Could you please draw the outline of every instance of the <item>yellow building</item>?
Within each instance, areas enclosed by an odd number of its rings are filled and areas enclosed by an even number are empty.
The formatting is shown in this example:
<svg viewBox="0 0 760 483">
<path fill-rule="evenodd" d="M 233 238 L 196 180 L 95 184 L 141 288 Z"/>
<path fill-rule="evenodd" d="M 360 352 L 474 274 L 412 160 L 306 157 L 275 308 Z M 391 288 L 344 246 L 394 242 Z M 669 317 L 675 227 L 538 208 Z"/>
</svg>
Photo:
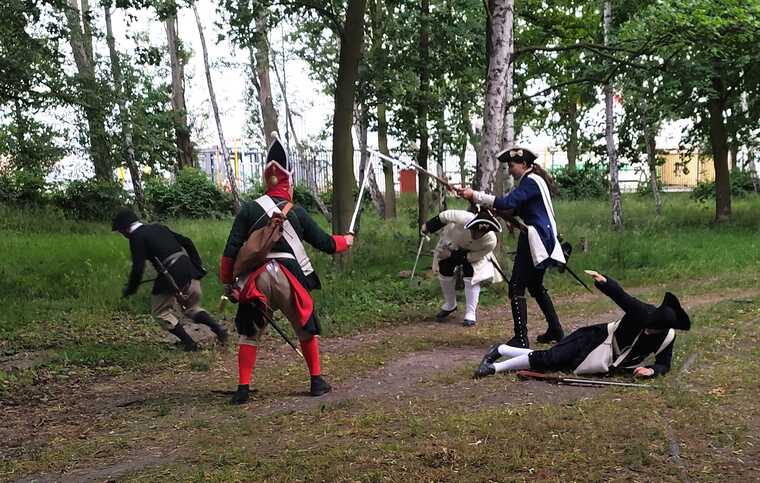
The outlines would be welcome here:
<svg viewBox="0 0 760 483">
<path fill-rule="evenodd" d="M 715 180 L 715 174 L 714 165 L 712 157 L 708 155 L 695 153 L 690 156 L 683 154 L 676 150 L 662 150 L 657 153 L 659 158 L 664 159 L 664 164 L 658 167 L 658 174 L 663 185 L 670 186 L 693 187 L 699 182 L 705 181 L 709 182 Z"/>
</svg>

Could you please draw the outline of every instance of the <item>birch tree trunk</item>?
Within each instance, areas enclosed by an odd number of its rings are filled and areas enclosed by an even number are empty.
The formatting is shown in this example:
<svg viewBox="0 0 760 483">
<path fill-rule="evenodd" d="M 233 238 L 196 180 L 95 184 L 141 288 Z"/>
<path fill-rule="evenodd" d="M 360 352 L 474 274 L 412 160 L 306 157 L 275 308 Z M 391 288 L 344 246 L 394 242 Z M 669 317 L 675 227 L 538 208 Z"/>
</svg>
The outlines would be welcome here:
<svg viewBox="0 0 760 483">
<path fill-rule="evenodd" d="M 367 0 L 349 0 L 347 8 L 344 28 L 340 44 L 339 62 L 335 93 L 335 101 L 333 123 L 333 187 L 334 191 L 333 202 L 333 217 L 332 224 L 334 233 L 347 233 L 354 203 L 353 194 L 354 179 L 353 164 L 353 149 L 351 132 L 356 81 L 358 77 L 358 67 L 361 53 L 364 30 L 364 14 Z M 344 266 L 348 263 L 346 258 L 340 257 L 338 263 Z"/>
<path fill-rule="evenodd" d="M 104 8 L 108 49 L 111 63 L 111 71 L 115 88 L 117 100 L 120 124 L 121 124 L 125 153 L 125 160 L 129 170 L 132 181 L 134 195 L 137 206 L 142 215 L 146 215 L 146 208 L 140 173 L 137 163 L 133 143 L 131 125 L 123 91 L 123 81 L 120 62 L 116 49 L 112 26 L 110 7 L 106 5 Z"/>
<path fill-rule="evenodd" d="M 171 99 L 177 151 L 177 165 L 178 169 L 188 166 L 194 166 L 194 151 L 187 120 L 187 111 L 185 99 L 184 68 L 184 62 L 180 55 L 179 46 L 177 18 L 175 14 L 167 18 L 164 23 L 170 60 L 171 76 Z"/>
<path fill-rule="evenodd" d="M 239 212 L 241 204 L 237 184 L 229 158 L 229 153 L 223 132 L 219 111 L 211 77 L 206 44 L 202 26 L 196 4 L 193 3 L 192 8 L 195 16 L 201 42 L 205 72 L 209 95 L 216 124 L 221 148 L 222 155 L 225 165 L 227 177 L 233 200 L 233 205 L 235 213 Z"/>
<path fill-rule="evenodd" d="M 760 178 L 758 178 L 758 174 L 754 154 L 754 150 L 750 149 L 747 155 L 747 163 L 748 167 L 751 177 L 755 193 L 760 193 Z"/>
<path fill-rule="evenodd" d="M 428 70 L 429 54 L 429 0 L 421 0 L 420 7 L 420 37 L 419 42 L 420 82 L 417 103 L 417 124 L 419 141 L 420 145 L 417 156 L 417 164 L 426 170 L 429 152 L 428 116 L 429 90 L 429 74 Z M 418 172 L 418 227 L 427 222 L 430 203 L 430 197 L 429 176 Z"/>
<path fill-rule="evenodd" d="M 479 178 L 478 188 L 489 192 L 493 191 L 497 168 L 496 155 L 500 148 L 501 139 L 504 121 L 504 111 L 505 89 L 509 64 L 509 47 L 510 43 L 506 19 L 508 12 L 508 0 L 494 0 L 489 18 L 490 48 L 486 85 L 485 106 L 483 120 L 483 130 L 480 144 L 478 164 Z"/>
<path fill-rule="evenodd" d="M 77 79 L 79 93 L 81 97 L 81 104 L 88 126 L 89 153 L 94 167 L 95 175 L 97 179 L 109 181 L 113 180 L 113 161 L 110 154 L 108 138 L 105 125 L 106 119 L 106 114 L 103 106 L 104 102 L 100 97 L 95 68 L 95 60 L 93 56 L 91 19 L 92 14 L 88 0 L 82 0 L 81 9 L 76 0 L 67 0 L 68 5 L 64 9 L 66 19 L 69 30 L 69 40 L 78 74 Z"/>
<path fill-rule="evenodd" d="M 605 102 L 605 134 L 610 170 L 610 182 L 612 226 L 617 229 L 622 229 L 623 225 L 623 218 L 622 199 L 619 182 L 619 173 L 618 156 L 614 138 L 614 125 L 613 94 L 612 79 L 604 86 Z M 604 43 L 607 47 L 610 43 L 612 20 L 612 4 L 611 0 L 605 0 L 604 9 Z"/>
<path fill-rule="evenodd" d="M 513 100 L 514 96 L 514 64 L 513 60 L 514 44 L 514 0 L 506 0 L 506 8 L 505 23 L 508 46 L 507 56 L 508 60 L 505 88 L 504 105 L 504 121 L 501 148 L 515 145 L 515 124 Z M 498 163 L 499 167 L 499 176 L 502 182 L 495 192 L 508 192 L 513 187 L 513 180 L 508 171 L 507 163 Z"/>
</svg>

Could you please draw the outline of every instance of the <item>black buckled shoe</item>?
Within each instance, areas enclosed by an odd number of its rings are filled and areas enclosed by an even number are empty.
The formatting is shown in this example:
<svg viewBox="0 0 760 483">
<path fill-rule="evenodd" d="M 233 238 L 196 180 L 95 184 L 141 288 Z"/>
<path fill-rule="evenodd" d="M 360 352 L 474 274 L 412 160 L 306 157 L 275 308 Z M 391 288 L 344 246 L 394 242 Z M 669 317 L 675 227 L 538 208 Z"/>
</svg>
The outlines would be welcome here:
<svg viewBox="0 0 760 483">
<path fill-rule="evenodd" d="M 547 343 L 558 342 L 562 340 L 564 336 L 564 331 L 560 328 L 556 328 L 552 329 L 548 329 L 544 334 L 537 336 L 536 341 L 539 343 Z"/>
<path fill-rule="evenodd" d="M 478 379 L 493 375 L 496 373 L 494 365 L 490 363 L 484 361 L 478 367 L 473 375 L 473 379 Z"/>
<path fill-rule="evenodd" d="M 436 314 L 435 319 L 438 322 L 443 322 L 453 313 L 457 310 L 456 306 L 454 309 L 450 310 L 446 310 L 442 309 Z"/>
<path fill-rule="evenodd" d="M 492 364 L 502 357 L 498 350 L 498 348 L 501 344 L 498 343 L 491 346 L 488 351 L 484 356 L 481 361 L 481 365 L 487 363 Z"/>
<path fill-rule="evenodd" d="M 462 325 L 465 327 L 473 327 L 476 325 L 476 321 L 474 320 L 468 319 L 464 319 Z"/>
<path fill-rule="evenodd" d="M 321 396 L 331 391 L 331 387 L 324 378 L 320 375 L 321 376 L 312 376 L 310 386 L 310 395 L 314 397 Z"/>
<path fill-rule="evenodd" d="M 239 385 L 237 391 L 233 395 L 229 403 L 238 405 L 247 403 L 250 399 L 250 392 L 249 385 Z"/>
</svg>

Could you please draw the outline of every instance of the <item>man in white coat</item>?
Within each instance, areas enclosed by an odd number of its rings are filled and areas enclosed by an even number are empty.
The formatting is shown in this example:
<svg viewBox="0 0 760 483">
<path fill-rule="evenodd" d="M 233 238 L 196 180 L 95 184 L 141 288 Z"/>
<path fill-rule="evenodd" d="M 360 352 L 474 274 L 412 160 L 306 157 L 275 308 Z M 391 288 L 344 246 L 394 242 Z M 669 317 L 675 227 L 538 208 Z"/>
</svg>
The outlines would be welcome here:
<svg viewBox="0 0 760 483">
<path fill-rule="evenodd" d="M 446 210 L 425 223 L 422 228 L 423 235 L 444 229 L 434 253 L 433 268 L 438 274 L 444 300 L 441 310 L 436 316 L 436 321 L 443 322 L 457 309 L 455 280 L 454 273 L 456 266 L 462 266 L 466 305 L 463 326 L 471 327 L 475 325 L 477 318 L 476 314 L 480 290 L 480 284 L 485 281 L 497 283 L 503 280 L 497 268 L 499 264 L 492 252 L 497 244 L 496 234 L 502 231 L 501 225 L 488 209 L 480 209 L 477 214 L 463 210 Z"/>
</svg>

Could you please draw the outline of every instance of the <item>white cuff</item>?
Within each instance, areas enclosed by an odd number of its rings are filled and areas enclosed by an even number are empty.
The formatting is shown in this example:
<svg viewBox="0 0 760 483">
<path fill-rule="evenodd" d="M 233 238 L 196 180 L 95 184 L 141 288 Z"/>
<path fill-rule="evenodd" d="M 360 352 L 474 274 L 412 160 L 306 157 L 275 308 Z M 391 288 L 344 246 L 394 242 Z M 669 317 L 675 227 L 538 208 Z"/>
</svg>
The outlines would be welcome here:
<svg viewBox="0 0 760 483">
<path fill-rule="evenodd" d="M 479 205 L 489 207 L 493 207 L 496 197 L 495 195 L 491 195 L 484 192 L 478 191 L 473 191 L 473 202 Z"/>
</svg>

